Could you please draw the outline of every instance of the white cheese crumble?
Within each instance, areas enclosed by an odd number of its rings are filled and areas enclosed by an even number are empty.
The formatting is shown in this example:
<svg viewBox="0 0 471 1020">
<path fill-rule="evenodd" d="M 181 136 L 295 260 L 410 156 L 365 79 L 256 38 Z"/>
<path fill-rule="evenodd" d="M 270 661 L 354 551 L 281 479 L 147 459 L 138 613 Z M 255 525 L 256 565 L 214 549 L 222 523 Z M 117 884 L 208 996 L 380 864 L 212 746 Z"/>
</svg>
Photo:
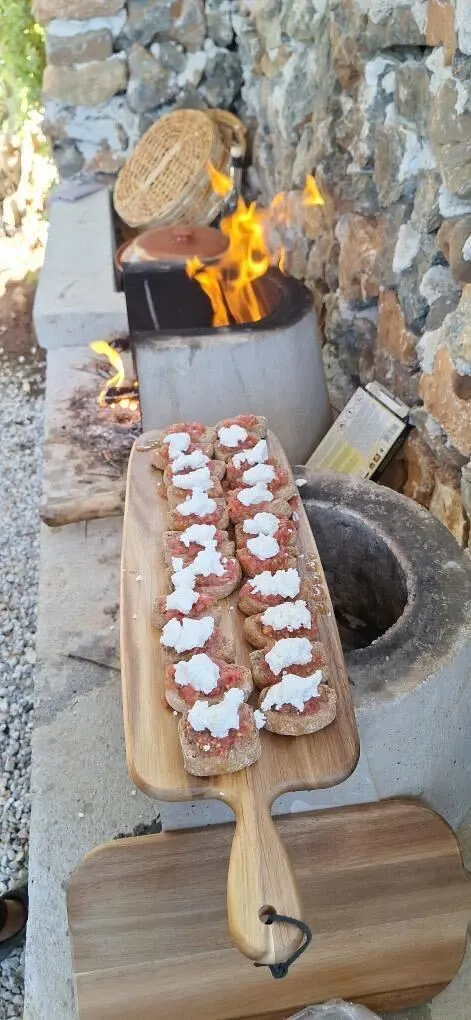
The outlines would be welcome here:
<svg viewBox="0 0 471 1020">
<path fill-rule="evenodd" d="M 218 437 L 222 445 L 228 448 L 235 448 L 242 442 L 246 441 L 248 437 L 248 433 L 246 429 L 236 424 L 234 424 L 228 427 L 221 427 L 218 431 Z"/>
<path fill-rule="evenodd" d="M 302 712 L 307 701 L 320 696 L 318 688 L 323 681 L 323 670 L 317 670 L 308 677 L 302 677 L 292 674 L 285 674 L 282 680 L 268 689 L 262 703 L 262 710 L 267 711 L 274 709 L 278 710 L 284 705 L 290 705 Z"/>
<path fill-rule="evenodd" d="M 217 504 L 215 500 L 207 496 L 207 493 L 199 489 L 195 489 L 191 497 L 188 495 L 183 503 L 177 505 L 176 512 L 183 516 L 192 516 L 203 517 L 214 513 L 217 509 Z"/>
<path fill-rule="evenodd" d="M 275 515 L 267 512 L 258 512 L 252 519 L 248 519 L 243 522 L 243 533 L 253 535 L 265 535 L 274 536 L 278 529 L 280 521 Z"/>
<path fill-rule="evenodd" d="M 225 572 L 221 553 L 216 551 L 216 544 L 213 542 L 211 546 L 207 546 L 198 553 L 193 562 L 185 567 L 182 559 L 178 557 L 172 557 L 172 568 L 174 572 L 171 579 L 174 587 L 187 587 L 194 588 L 195 584 L 195 578 L 198 576 L 208 577 L 214 574 L 219 577 L 223 576 Z M 227 558 L 223 561 L 227 563 Z"/>
<path fill-rule="evenodd" d="M 272 574 L 268 571 L 263 572 L 249 582 L 254 592 L 261 594 L 263 596 L 281 596 L 285 598 L 294 598 L 299 594 L 301 582 L 299 572 L 294 568 L 290 568 L 286 570 L 279 570 Z"/>
<path fill-rule="evenodd" d="M 208 730 L 214 738 L 225 738 L 231 729 L 238 730 L 240 724 L 239 709 L 244 700 L 244 693 L 239 688 L 231 688 L 224 696 L 222 700 L 213 705 L 209 705 L 207 701 L 198 700 L 188 713 L 187 719 L 192 728 L 197 732 Z"/>
<path fill-rule="evenodd" d="M 300 488 L 307 484 L 307 480 L 304 478 L 299 478 L 296 480 L 296 484 L 298 488 Z"/>
<path fill-rule="evenodd" d="M 185 432 L 173 433 L 165 436 L 163 442 L 169 446 L 169 459 L 173 460 L 181 453 L 185 452 L 191 444 L 191 438 L 189 434 Z"/>
<path fill-rule="evenodd" d="M 173 483 L 176 488 L 206 491 L 213 486 L 213 482 L 211 478 L 209 467 L 203 467 L 185 474 L 173 474 Z"/>
<path fill-rule="evenodd" d="M 173 474 L 189 469 L 193 470 L 205 466 L 209 461 L 209 457 L 200 450 L 196 450 L 189 454 L 181 453 L 172 461 L 171 469 Z"/>
<path fill-rule="evenodd" d="M 275 478 L 276 470 L 272 465 L 264 464 L 257 464 L 243 472 L 242 480 L 244 484 L 252 486 L 259 483 L 268 484 Z"/>
<path fill-rule="evenodd" d="M 255 725 L 258 730 L 264 727 L 266 723 L 266 717 L 260 709 L 255 709 L 253 715 L 254 713 L 254 719 Z"/>
<path fill-rule="evenodd" d="M 312 660 L 312 651 L 311 642 L 306 638 L 284 638 L 277 641 L 265 655 L 265 659 L 272 673 L 279 675 L 284 669 L 293 665 L 306 665 Z"/>
<path fill-rule="evenodd" d="M 274 537 L 261 534 L 247 541 L 247 549 L 258 559 L 263 561 L 277 555 L 280 550 L 279 544 Z"/>
<path fill-rule="evenodd" d="M 284 603 L 275 607 L 269 607 L 263 614 L 261 618 L 262 624 L 270 627 L 274 630 L 297 630 L 301 628 L 309 628 L 311 625 L 311 614 L 305 601 L 301 600 L 300 601 Z"/>
<path fill-rule="evenodd" d="M 188 662 L 180 662 L 176 664 L 174 674 L 175 683 L 180 686 L 191 686 L 194 690 L 205 694 L 209 694 L 217 688 L 220 672 L 219 667 L 204 653 L 197 653 L 191 657 Z"/>
<path fill-rule="evenodd" d="M 237 493 L 237 498 L 240 503 L 245 506 L 250 506 L 272 501 L 274 497 L 265 484 L 259 483 L 247 488 L 242 489 Z"/>
<path fill-rule="evenodd" d="M 173 572 L 171 576 L 171 584 L 175 589 L 184 588 L 194 589 L 196 582 L 196 576 L 189 566 L 185 567 L 183 559 L 175 557 L 172 557 L 172 566 Z"/>
<path fill-rule="evenodd" d="M 239 452 L 232 457 L 232 463 L 237 470 L 245 463 L 252 465 L 264 463 L 268 458 L 268 447 L 265 439 L 261 439 L 255 446 L 250 449 Z"/>
<path fill-rule="evenodd" d="M 168 595 L 166 601 L 166 610 L 174 610 L 186 615 L 189 613 L 198 600 L 199 595 L 190 588 L 192 587 L 177 587 L 175 591 Z"/>
<path fill-rule="evenodd" d="M 212 635 L 215 627 L 215 622 L 213 617 L 209 616 L 197 620 L 185 619 L 181 623 L 175 618 L 166 623 L 162 631 L 162 635 L 160 641 L 162 645 L 172 648 L 178 653 L 184 653 L 193 649 L 203 647 Z"/>
<path fill-rule="evenodd" d="M 196 544 L 203 547 L 215 540 L 216 532 L 217 528 L 213 525 L 195 524 L 189 527 L 181 534 L 180 539 L 187 549 L 191 544 Z"/>
<path fill-rule="evenodd" d="M 202 576 L 207 577 L 214 574 L 219 577 L 224 576 L 225 569 L 221 559 L 221 553 L 216 550 L 216 543 L 214 542 L 199 552 L 190 566 L 191 571 L 197 576 Z"/>
</svg>

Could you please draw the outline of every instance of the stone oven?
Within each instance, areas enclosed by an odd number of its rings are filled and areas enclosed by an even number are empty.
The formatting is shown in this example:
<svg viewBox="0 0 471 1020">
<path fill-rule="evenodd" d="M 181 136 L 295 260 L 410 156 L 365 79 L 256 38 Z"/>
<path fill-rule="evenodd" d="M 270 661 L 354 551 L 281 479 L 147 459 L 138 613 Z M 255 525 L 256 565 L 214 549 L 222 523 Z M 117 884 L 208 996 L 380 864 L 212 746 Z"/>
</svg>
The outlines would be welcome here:
<svg viewBox="0 0 471 1020">
<path fill-rule="evenodd" d="M 138 138 L 155 119 L 176 106 L 226 107 L 235 111 L 247 122 L 251 134 L 249 185 L 264 197 L 302 186 L 306 174 L 314 171 L 326 201 L 290 254 L 290 270 L 312 289 L 325 336 L 324 352 L 334 400 L 340 407 L 356 383 L 377 379 L 412 407 L 414 429 L 389 469 L 390 484 L 414 498 L 446 524 L 463 547 L 468 545 L 471 507 L 471 193 L 471 1 L 420 0 L 126 0 L 34 0 L 35 17 L 46 26 L 48 62 L 44 79 L 46 126 L 63 177 L 83 169 L 116 173 Z"/>
</svg>

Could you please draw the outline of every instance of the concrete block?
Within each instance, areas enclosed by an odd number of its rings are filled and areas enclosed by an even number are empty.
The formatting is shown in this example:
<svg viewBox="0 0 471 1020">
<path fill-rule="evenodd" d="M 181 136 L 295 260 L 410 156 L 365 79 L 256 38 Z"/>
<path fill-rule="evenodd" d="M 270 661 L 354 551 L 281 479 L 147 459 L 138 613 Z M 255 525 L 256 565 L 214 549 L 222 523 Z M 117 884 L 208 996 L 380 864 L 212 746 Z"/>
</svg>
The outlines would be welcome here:
<svg viewBox="0 0 471 1020">
<path fill-rule="evenodd" d="M 331 418 L 321 352 L 319 329 L 313 309 L 304 307 L 294 322 L 274 328 L 242 331 L 220 331 L 193 337 L 163 335 L 135 337 L 135 352 L 144 430 L 159 428 L 172 421 L 199 420 L 211 424 L 237 413 L 258 413 L 266 416 L 292 462 L 305 462 L 328 430 Z"/>
<path fill-rule="evenodd" d="M 33 312 L 33 317 L 38 343 L 46 349 L 70 346 L 84 346 L 92 341 L 116 334 L 127 334 L 128 326 L 124 293 L 116 291 L 113 267 L 113 242 L 112 213 L 108 189 L 103 189 L 76 202 L 53 202 L 50 208 L 50 228 L 45 260 L 37 289 Z"/>
</svg>

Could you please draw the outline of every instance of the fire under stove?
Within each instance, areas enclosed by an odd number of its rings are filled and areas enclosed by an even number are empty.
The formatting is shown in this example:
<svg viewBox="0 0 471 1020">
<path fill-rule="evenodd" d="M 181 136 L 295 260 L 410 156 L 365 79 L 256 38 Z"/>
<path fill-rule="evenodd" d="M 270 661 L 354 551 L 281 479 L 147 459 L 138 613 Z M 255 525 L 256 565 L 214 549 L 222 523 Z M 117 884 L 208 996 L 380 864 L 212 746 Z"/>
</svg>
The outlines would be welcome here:
<svg viewBox="0 0 471 1020">
<path fill-rule="evenodd" d="M 273 267 L 252 284 L 264 314 L 258 321 L 214 328 L 211 302 L 195 279 L 190 278 L 183 267 L 128 263 L 122 268 L 134 362 L 138 382 L 143 431 L 163 427 L 168 423 L 196 419 L 211 424 L 234 414 L 255 413 L 266 415 L 292 462 L 304 463 L 330 426 L 331 418 L 322 361 L 320 337 L 311 294 L 303 284 Z"/>
</svg>

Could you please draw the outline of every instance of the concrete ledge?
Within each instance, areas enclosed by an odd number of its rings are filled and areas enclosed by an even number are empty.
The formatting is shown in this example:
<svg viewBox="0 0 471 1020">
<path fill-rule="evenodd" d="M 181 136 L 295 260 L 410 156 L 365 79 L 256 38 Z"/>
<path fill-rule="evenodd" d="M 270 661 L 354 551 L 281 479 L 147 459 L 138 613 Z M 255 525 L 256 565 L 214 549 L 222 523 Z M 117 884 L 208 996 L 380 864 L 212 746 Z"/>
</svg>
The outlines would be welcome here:
<svg viewBox="0 0 471 1020">
<path fill-rule="evenodd" d="M 39 346 L 48 349 L 69 346 L 84 346 L 95 340 L 116 334 L 125 334 L 129 331 L 124 293 L 116 291 L 113 267 L 113 236 L 110 194 L 106 188 L 73 203 L 60 201 L 52 203 L 50 210 L 50 226 L 44 266 L 42 270 L 34 304 L 33 319 Z"/>
<path fill-rule="evenodd" d="M 119 632 L 118 610 L 121 534 L 121 520 L 112 518 L 53 530 L 41 528 L 39 608 L 35 692 L 35 726 L 32 751 L 32 808 L 29 873 L 30 877 L 30 912 L 27 937 L 25 1007 L 25 1020 L 75 1020 L 75 1013 L 64 887 L 68 877 L 84 854 L 101 842 L 159 820 L 158 805 L 133 787 L 126 770 L 119 671 L 68 656 L 75 639 L 103 630 L 114 636 Z M 81 371 L 89 358 L 88 350 L 48 352 L 44 489 L 46 495 L 72 495 L 97 482 L 97 477 L 86 478 L 84 450 L 74 450 L 64 437 L 65 407 L 74 390 L 87 384 L 96 389 L 96 377 Z"/>
</svg>

